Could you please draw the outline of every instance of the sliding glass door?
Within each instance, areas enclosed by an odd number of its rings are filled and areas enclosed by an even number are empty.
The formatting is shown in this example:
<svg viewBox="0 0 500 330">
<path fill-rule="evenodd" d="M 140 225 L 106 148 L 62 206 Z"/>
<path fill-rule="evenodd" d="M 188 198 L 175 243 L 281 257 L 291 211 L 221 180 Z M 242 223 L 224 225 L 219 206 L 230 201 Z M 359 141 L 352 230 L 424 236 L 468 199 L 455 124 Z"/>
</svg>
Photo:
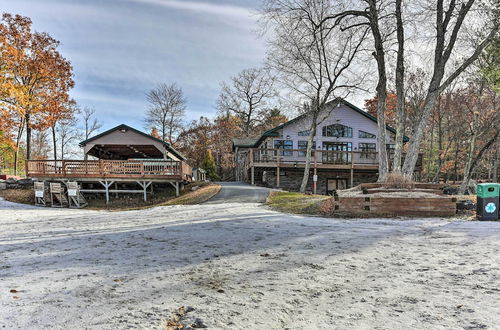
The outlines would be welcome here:
<svg viewBox="0 0 500 330">
<path fill-rule="evenodd" d="M 352 142 L 323 142 L 323 150 L 330 151 L 332 152 L 322 152 L 322 159 L 323 163 L 342 164 L 350 164 L 352 155 L 351 153 L 352 149 Z"/>
</svg>

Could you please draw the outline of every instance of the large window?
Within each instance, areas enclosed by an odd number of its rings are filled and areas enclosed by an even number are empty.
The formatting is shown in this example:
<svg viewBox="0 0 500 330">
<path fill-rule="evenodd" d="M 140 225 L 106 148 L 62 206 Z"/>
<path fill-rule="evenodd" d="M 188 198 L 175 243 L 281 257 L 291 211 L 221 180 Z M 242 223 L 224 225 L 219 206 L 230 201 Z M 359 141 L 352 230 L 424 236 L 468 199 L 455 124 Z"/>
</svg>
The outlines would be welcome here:
<svg viewBox="0 0 500 330">
<path fill-rule="evenodd" d="M 389 154 L 390 154 L 394 153 L 395 149 L 395 144 L 386 144 L 386 149 Z"/>
<path fill-rule="evenodd" d="M 307 145 L 307 141 L 298 141 L 298 149 L 302 149 L 305 151 L 299 151 L 298 154 L 299 156 L 304 157 L 306 156 Z M 316 149 L 316 145 L 314 141 L 313 141 L 312 145 L 312 149 L 314 150 Z M 314 156 L 314 152 L 312 152 L 311 155 Z"/>
<path fill-rule="evenodd" d="M 360 157 L 363 158 L 367 158 L 374 159 L 376 156 L 376 144 L 374 143 L 359 143 L 359 151 L 361 152 Z"/>
<path fill-rule="evenodd" d="M 359 129 L 358 136 L 360 138 L 367 138 L 372 139 L 376 138 L 376 135 L 360 130 Z"/>
<path fill-rule="evenodd" d="M 293 151 L 290 149 L 293 149 L 293 141 L 291 140 L 274 140 L 274 148 L 277 149 L 282 149 L 284 150 L 280 150 L 280 155 L 283 156 L 291 156 L 293 155 Z"/>
<path fill-rule="evenodd" d="M 352 151 L 352 142 L 323 142 L 323 150 L 324 150 L 329 152 L 322 152 L 322 159 L 323 163 L 346 164 L 350 163 L 352 159 L 351 151 Z"/>
<path fill-rule="evenodd" d="M 324 126 L 322 130 L 322 135 L 326 137 L 343 137 L 352 138 L 353 134 L 353 131 L 351 127 L 346 126 L 339 124 L 332 124 L 334 125 Z"/>
</svg>

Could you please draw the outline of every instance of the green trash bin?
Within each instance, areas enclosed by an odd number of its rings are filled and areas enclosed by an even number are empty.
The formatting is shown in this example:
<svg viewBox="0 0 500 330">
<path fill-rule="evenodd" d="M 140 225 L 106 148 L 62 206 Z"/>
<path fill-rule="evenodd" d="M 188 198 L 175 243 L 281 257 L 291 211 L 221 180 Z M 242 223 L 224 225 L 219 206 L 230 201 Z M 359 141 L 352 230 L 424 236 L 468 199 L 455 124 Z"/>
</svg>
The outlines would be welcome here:
<svg viewBox="0 0 500 330">
<path fill-rule="evenodd" d="M 499 210 L 500 185 L 495 183 L 486 183 L 482 184 L 477 184 L 477 211 L 476 215 L 478 220 L 498 220 Z"/>
</svg>

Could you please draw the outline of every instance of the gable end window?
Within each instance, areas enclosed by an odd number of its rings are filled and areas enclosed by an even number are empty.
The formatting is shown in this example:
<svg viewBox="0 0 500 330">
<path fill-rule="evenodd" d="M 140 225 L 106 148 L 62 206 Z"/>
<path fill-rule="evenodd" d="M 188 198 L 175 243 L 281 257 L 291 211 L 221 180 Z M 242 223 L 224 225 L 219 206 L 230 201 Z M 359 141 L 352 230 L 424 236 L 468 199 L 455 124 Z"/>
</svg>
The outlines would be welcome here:
<svg viewBox="0 0 500 330">
<path fill-rule="evenodd" d="M 358 136 L 360 138 L 368 138 L 372 139 L 376 138 L 376 135 L 360 130 L 359 129 Z"/>
<path fill-rule="evenodd" d="M 302 131 L 300 131 L 296 134 L 299 136 L 309 136 L 310 130 L 306 130 Z"/>
<path fill-rule="evenodd" d="M 274 148 L 277 149 L 282 149 L 284 150 L 280 150 L 279 153 L 282 156 L 293 156 L 293 151 L 290 149 L 293 149 L 293 141 L 291 140 L 274 140 Z"/>
<path fill-rule="evenodd" d="M 350 127 L 339 124 L 334 124 L 332 125 L 324 126 L 322 129 L 322 135 L 326 137 L 343 137 L 352 138 L 353 134 L 353 129 Z"/>
</svg>

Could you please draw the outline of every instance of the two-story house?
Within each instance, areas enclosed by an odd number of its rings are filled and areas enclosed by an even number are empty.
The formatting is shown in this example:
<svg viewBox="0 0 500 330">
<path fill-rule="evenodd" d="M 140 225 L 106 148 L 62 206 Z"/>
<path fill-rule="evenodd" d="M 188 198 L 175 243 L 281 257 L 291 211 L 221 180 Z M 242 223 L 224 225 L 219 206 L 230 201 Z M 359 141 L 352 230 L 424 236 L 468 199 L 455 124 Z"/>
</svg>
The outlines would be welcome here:
<svg viewBox="0 0 500 330">
<path fill-rule="evenodd" d="M 321 114 L 314 141 L 308 190 L 320 194 L 328 194 L 337 189 L 343 189 L 367 182 L 376 182 L 378 175 L 377 130 L 377 119 L 361 109 L 342 99 L 338 99 L 327 104 L 325 108 Z M 301 115 L 266 132 L 257 139 L 234 139 L 233 146 L 237 166 L 236 175 L 238 180 L 274 187 L 278 187 L 293 191 L 299 189 L 302 180 L 306 157 L 307 141 L 311 124 L 311 118 L 307 115 Z M 395 132 L 394 128 L 387 126 L 387 134 L 386 147 L 389 152 L 389 158 L 393 155 Z M 417 171 L 420 171 L 421 160 L 417 165 Z"/>
</svg>

